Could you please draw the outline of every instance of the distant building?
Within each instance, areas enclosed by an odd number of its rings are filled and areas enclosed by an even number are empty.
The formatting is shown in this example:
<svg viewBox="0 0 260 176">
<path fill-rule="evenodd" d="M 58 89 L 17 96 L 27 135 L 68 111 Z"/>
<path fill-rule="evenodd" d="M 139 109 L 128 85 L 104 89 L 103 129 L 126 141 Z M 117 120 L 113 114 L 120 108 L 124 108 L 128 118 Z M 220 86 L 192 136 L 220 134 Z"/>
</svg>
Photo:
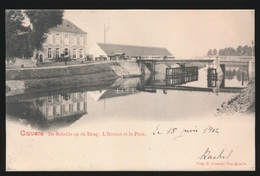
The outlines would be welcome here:
<svg viewBox="0 0 260 176">
<path fill-rule="evenodd" d="M 164 59 L 168 57 L 169 58 L 174 58 L 172 54 L 165 48 L 153 47 L 140 46 L 124 45 L 112 44 L 100 43 L 96 43 L 89 51 L 89 55 L 93 56 L 89 59 L 92 60 L 128 60 L 149 59 Z"/>
<path fill-rule="evenodd" d="M 38 55 L 39 53 L 40 62 L 51 60 L 57 58 L 67 57 L 73 59 L 77 59 L 84 58 L 86 54 L 87 37 L 87 33 L 82 30 L 75 25 L 71 22 L 65 19 L 64 19 L 62 24 L 52 28 L 49 31 L 46 42 L 43 45 L 43 51 L 39 52 Z"/>
</svg>

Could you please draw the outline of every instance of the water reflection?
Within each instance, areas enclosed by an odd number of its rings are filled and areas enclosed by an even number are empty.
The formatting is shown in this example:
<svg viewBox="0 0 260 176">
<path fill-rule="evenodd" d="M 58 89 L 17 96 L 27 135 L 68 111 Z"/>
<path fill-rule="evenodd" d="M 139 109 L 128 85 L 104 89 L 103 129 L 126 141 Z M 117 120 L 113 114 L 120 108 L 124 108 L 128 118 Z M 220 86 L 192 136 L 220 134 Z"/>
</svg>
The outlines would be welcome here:
<svg viewBox="0 0 260 176">
<path fill-rule="evenodd" d="M 111 98 L 116 98 L 116 97 L 132 95 L 133 94 L 138 93 L 140 92 L 136 89 L 138 88 L 131 87 L 127 87 L 129 88 L 125 88 L 109 89 L 97 91 L 89 91 L 88 94 L 89 95 L 91 96 L 93 100 L 98 101 Z"/>
<path fill-rule="evenodd" d="M 240 87 L 246 86 L 249 80 L 249 77 L 248 70 L 247 66 L 243 65 L 237 65 L 239 66 L 232 65 L 234 66 L 227 66 L 225 72 L 225 79 L 227 80 L 231 80 L 232 81 L 233 79 L 233 82 L 236 81 L 238 86 L 242 86 Z M 228 81 L 226 82 L 229 83 Z"/>
<path fill-rule="evenodd" d="M 166 95 L 166 90 L 174 90 L 193 91 L 197 91 L 214 92 L 217 96 L 219 92 L 239 92 L 242 88 L 246 87 L 249 80 L 248 75 L 248 65 L 240 65 L 238 66 L 234 64 L 233 65 L 227 64 L 222 64 L 216 68 L 210 68 L 204 67 L 199 69 L 198 67 L 186 67 L 182 65 L 178 68 L 166 68 L 166 72 L 165 75 L 160 73 L 152 74 L 146 82 L 139 85 L 138 90 L 146 92 L 156 93 L 158 89 L 162 89 Z"/>
<path fill-rule="evenodd" d="M 68 126 L 73 123 L 87 113 L 87 107 L 86 92 L 78 92 L 76 93 L 70 93 L 58 95 L 58 94 L 26 100 L 14 101 L 7 101 L 6 105 L 6 112 L 10 119 L 21 121 L 19 122 L 38 128 L 42 129 L 55 128 L 59 127 Z"/>
</svg>

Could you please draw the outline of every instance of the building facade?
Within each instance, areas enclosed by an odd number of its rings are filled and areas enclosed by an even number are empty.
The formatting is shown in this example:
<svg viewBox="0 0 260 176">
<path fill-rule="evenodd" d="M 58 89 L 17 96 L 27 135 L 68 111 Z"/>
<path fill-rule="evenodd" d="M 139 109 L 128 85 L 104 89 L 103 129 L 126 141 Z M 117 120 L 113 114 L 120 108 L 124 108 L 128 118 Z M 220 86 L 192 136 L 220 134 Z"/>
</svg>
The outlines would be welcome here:
<svg viewBox="0 0 260 176">
<path fill-rule="evenodd" d="M 44 102 L 42 106 L 39 106 L 39 108 L 42 113 L 45 117 L 45 118 L 49 120 L 62 117 L 68 117 L 74 115 L 83 113 L 87 113 L 87 93 L 85 92 L 79 92 L 75 93 L 69 93 L 65 95 L 53 95 L 45 97 L 42 97 L 43 101 Z"/>
<path fill-rule="evenodd" d="M 43 50 L 38 53 L 39 54 L 40 62 L 50 61 L 61 58 L 79 59 L 81 59 L 85 58 L 86 54 L 87 42 L 87 33 L 85 32 L 69 21 L 64 19 L 62 24 L 50 29 L 47 35 L 47 39 L 45 43 L 43 45 Z"/>
<path fill-rule="evenodd" d="M 170 58 L 174 58 L 174 56 L 165 48 L 153 47 L 141 46 L 125 45 L 113 44 L 101 43 L 97 43 L 93 45 L 89 51 L 89 55 L 93 56 L 92 57 L 91 60 L 132 60 L 134 61 L 140 59 L 159 59 Z"/>
</svg>

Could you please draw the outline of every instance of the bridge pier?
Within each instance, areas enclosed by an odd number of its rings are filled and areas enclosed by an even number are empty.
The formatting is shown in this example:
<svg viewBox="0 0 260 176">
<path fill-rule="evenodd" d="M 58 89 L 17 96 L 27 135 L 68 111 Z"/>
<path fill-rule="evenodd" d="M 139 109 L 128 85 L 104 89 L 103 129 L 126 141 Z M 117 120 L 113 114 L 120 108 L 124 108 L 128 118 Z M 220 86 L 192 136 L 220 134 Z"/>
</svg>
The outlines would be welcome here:
<svg viewBox="0 0 260 176">
<path fill-rule="evenodd" d="M 226 68 L 225 70 L 225 64 L 220 64 L 220 67 L 223 73 L 223 79 L 220 85 L 220 88 L 224 88 L 225 86 L 225 72 Z"/>
<path fill-rule="evenodd" d="M 155 66 L 156 62 L 154 60 L 152 63 L 152 74 L 155 74 Z"/>
<path fill-rule="evenodd" d="M 145 66 L 144 62 L 141 62 L 141 74 L 144 75 L 145 75 Z"/>
<path fill-rule="evenodd" d="M 139 61 L 139 65 L 141 68 L 141 73 L 144 74 L 145 74 L 145 70 L 146 68 L 145 67 L 149 68 L 147 69 L 152 73 L 150 74 L 155 74 L 155 68 L 156 62 L 154 61 L 149 62 Z"/>
</svg>

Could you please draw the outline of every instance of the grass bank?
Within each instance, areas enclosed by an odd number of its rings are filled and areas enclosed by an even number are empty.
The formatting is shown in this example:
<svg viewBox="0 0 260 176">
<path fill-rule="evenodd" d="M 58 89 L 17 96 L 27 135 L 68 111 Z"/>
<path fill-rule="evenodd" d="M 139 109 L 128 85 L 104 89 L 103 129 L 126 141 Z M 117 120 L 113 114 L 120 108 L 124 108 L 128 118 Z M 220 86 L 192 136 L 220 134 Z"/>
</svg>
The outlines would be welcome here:
<svg viewBox="0 0 260 176">
<path fill-rule="evenodd" d="M 20 69 L 6 70 L 6 96 L 10 96 L 18 94 L 22 94 L 28 92 L 37 92 L 64 89 L 84 87 L 94 86 L 98 86 L 102 85 L 106 86 L 114 83 L 115 80 L 120 77 L 111 67 L 119 64 L 114 62 L 115 63 L 104 63 L 89 65 L 58 67 L 48 68 L 50 67 L 42 68 Z"/>
<path fill-rule="evenodd" d="M 64 77 L 78 75 L 83 75 L 108 72 L 113 72 L 113 71 L 110 67 L 110 66 L 115 65 L 119 65 L 118 63 L 114 62 L 106 62 L 108 63 L 104 63 L 83 65 L 64 66 L 58 67 L 51 67 L 31 68 L 27 68 L 21 69 L 23 68 L 15 69 L 7 69 L 6 72 L 6 80 L 17 80 L 36 79 L 49 78 L 60 77 Z"/>
</svg>

